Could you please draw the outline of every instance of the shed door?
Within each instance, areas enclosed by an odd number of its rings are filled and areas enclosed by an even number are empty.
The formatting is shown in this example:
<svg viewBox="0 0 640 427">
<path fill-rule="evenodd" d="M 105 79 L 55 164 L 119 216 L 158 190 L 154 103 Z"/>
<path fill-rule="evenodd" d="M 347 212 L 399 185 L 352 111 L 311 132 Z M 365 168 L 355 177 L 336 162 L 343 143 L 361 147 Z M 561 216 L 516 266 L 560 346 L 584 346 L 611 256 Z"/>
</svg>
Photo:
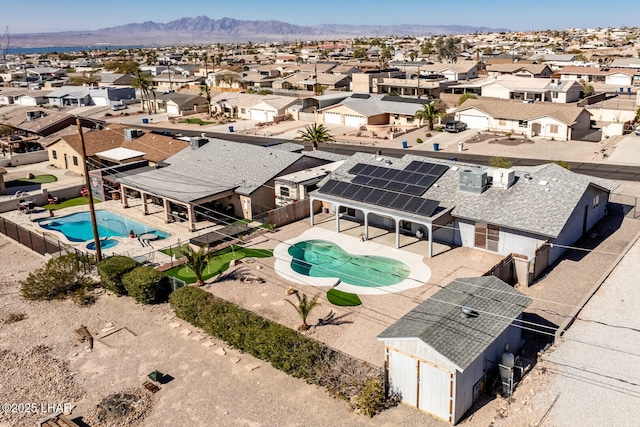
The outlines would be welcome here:
<svg viewBox="0 0 640 427">
<path fill-rule="evenodd" d="M 488 130 L 488 121 L 487 117 L 460 113 L 459 120 L 467 124 L 467 128 L 473 129 Z"/>
<path fill-rule="evenodd" d="M 325 123 L 330 124 L 341 124 L 341 115 L 340 113 L 326 112 L 324 114 L 324 119 Z"/>
<path fill-rule="evenodd" d="M 389 351 L 389 373 L 390 389 L 399 392 L 401 401 L 406 404 L 415 407 L 417 406 L 418 372 L 418 360 L 412 358 L 394 351 Z"/>
<path fill-rule="evenodd" d="M 454 387 L 452 374 L 448 371 L 443 370 L 421 361 L 419 373 L 420 379 L 419 403 L 418 408 L 423 411 L 427 412 L 445 421 L 451 422 L 452 420 Z"/>
</svg>

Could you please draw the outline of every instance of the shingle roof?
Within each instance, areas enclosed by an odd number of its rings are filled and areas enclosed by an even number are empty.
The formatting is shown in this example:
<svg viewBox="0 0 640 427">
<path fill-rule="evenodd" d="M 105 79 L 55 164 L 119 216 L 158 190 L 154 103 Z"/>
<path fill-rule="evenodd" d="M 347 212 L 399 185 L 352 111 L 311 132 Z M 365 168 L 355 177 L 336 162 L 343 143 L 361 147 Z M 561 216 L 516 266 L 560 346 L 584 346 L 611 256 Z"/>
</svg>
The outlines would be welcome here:
<svg viewBox="0 0 640 427">
<path fill-rule="evenodd" d="M 366 99 L 358 97 L 359 94 L 355 94 L 350 97 L 337 104 L 322 109 L 319 111 L 327 110 L 342 105 L 347 107 L 365 116 L 369 117 L 384 114 L 400 114 L 409 116 L 413 116 L 416 112 L 421 109 L 421 105 L 431 101 L 424 99 L 415 99 L 396 97 L 391 97 L 383 95 L 374 94 L 370 94 Z"/>
<path fill-rule="evenodd" d="M 477 109 L 497 119 L 524 120 L 530 120 L 541 117 L 549 116 L 569 125 L 575 123 L 579 115 L 586 111 L 583 107 L 579 107 L 573 104 L 551 103 L 546 102 L 524 103 L 521 101 L 497 99 L 485 97 L 479 99 L 470 99 L 464 102 L 455 112 L 461 112 L 473 108 Z"/>
<path fill-rule="evenodd" d="M 256 146 L 217 139 L 208 139 L 209 142 L 196 150 L 184 150 L 164 161 L 170 165 L 164 169 L 183 175 L 195 177 L 237 187 L 236 192 L 243 195 L 249 195 L 297 161 L 302 158 L 302 154 L 289 152 L 267 147 Z"/>
<path fill-rule="evenodd" d="M 379 335 L 378 339 L 411 338 L 418 338 L 453 363 L 462 371 L 471 365 L 520 314 L 531 303 L 531 299 L 494 276 L 485 276 L 477 278 L 460 278 L 450 283 L 405 315 Z M 462 317 L 461 306 L 468 306 L 478 314 L 474 317 Z"/>
</svg>

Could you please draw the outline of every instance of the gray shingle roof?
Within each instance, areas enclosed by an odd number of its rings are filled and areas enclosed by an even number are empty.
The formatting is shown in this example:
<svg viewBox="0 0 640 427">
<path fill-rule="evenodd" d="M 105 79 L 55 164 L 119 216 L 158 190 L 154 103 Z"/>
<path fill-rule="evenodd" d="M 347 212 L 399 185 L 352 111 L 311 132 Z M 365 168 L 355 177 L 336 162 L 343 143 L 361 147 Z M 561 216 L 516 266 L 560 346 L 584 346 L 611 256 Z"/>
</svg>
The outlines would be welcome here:
<svg viewBox="0 0 640 427">
<path fill-rule="evenodd" d="M 571 125 L 575 123 L 579 115 L 583 113 L 585 109 L 572 104 L 550 103 L 546 102 L 524 103 L 521 101 L 497 99 L 492 99 L 484 97 L 480 99 L 470 99 L 464 102 L 455 112 L 459 112 L 474 108 L 483 112 L 497 119 L 524 120 L 530 120 L 545 116 L 549 116 L 569 125 Z"/>
<path fill-rule="evenodd" d="M 256 146 L 217 139 L 209 139 L 208 143 L 196 150 L 186 149 L 165 160 L 169 165 L 167 169 L 175 173 L 221 184 L 236 187 L 236 194 L 249 195 L 261 186 L 278 175 L 304 155 L 275 149 L 271 147 L 264 147 Z"/>
<path fill-rule="evenodd" d="M 531 299 L 494 276 L 485 276 L 477 278 L 460 278 L 450 283 L 404 316 L 380 334 L 378 338 L 383 339 L 406 338 L 418 338 L 463 370 L 470 366 L 521 313 L 531 303 Z M 461 314 L 461 306 L 468 306 L 477 313 L 477 317 L 464 318 Z"/>
</svg>

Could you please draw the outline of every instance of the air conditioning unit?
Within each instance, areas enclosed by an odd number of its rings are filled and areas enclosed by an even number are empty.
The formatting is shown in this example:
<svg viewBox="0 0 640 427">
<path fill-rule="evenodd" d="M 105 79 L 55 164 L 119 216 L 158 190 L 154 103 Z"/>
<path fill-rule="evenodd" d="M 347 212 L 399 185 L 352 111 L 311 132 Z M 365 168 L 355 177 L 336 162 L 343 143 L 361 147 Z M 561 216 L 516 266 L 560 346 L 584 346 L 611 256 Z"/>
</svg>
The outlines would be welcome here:
<svg viewBox="0 0 640 427">
<path fill-rule="evenodd" d="M 208 142 L 208 138 L 198 137 L 191 137 L 190 140 L 190 145 L 192 150 L 196 150 L 204 145 Z"/>
<path fill-rule="evenodd" d="M 515 179 L 515 171 L 511 169 L 496 169 L 493 173 L 492 187 L 495 188 L 508 189 L 514 183 Z"/>
<path fill-rule="evenodd" d="M 477 194 L 481 194 L 487 188 L 488 182 L 487 172 L 485 170 L 475 169 L 462 169 L 459 174 L 459 189 L 464 191 Z"/>
<path fill-rule="evenodd" d="M 124 132 L 125 139 L 130 140 L 136 139 L 137 138 L 143 135 L 144 133 L 142 130 L 138 129 L 125 129 Z"/>
</svg>

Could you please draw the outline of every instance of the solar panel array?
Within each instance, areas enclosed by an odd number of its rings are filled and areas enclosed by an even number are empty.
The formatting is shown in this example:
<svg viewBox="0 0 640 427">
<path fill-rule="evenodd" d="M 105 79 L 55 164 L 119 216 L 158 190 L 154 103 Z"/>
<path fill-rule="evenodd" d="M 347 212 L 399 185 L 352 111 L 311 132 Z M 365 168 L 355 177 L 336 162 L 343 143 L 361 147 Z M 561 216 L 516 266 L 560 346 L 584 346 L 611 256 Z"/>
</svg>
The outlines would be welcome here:
<svg viewBox="0 0 640 427">
<path fill-rule="evenodd" d="M 320 193 L 341 197 L 377 206 L 430 217 L 438 207 L 439 202 L 421 197 L 442 175 L 449 168 L 446 166 L 417 161 L 413 161 L 406 168 L 402 170 L 367 164 L 359 163 L 349 170 L 350 174 L 357 175 L 349 182 L 330 179 L 324 186 L 319 189 Z"/>
</svg>

